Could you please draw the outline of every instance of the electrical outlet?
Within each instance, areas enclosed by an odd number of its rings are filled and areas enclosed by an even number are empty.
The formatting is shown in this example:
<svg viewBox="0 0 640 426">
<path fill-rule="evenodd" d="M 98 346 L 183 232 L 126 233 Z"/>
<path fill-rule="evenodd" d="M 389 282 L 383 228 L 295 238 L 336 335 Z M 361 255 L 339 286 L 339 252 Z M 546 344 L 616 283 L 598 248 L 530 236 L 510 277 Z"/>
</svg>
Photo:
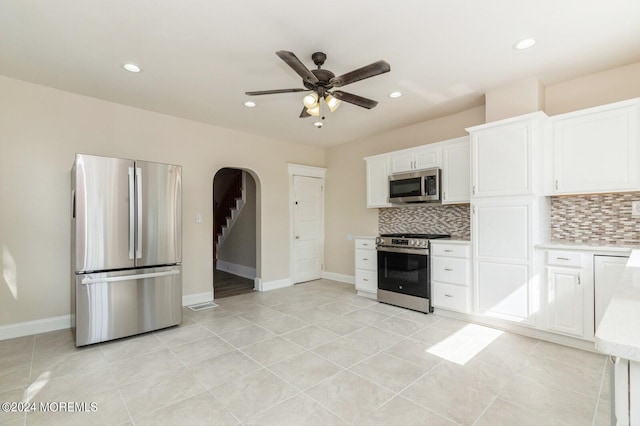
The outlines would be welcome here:
<svg viewBox="0 0 640 426">
<path fill-rule="evenodd" d="M 195 218 L 195 223 L 198 224 L 202 223 L 202 214 L 200 213 L 196 213 Z"/>
<path fill-rule="evenodd" d="M 635 217 L 640 217 L 640 201 L 633 201 L 632 204 L 632 216 Z"/>
<path fill-rule="evenodd" d="M 351 241 L 352 239 L 353 241 L 353 234 L 349 233 L 347 235 L 347 240 Z"/>
</svg>

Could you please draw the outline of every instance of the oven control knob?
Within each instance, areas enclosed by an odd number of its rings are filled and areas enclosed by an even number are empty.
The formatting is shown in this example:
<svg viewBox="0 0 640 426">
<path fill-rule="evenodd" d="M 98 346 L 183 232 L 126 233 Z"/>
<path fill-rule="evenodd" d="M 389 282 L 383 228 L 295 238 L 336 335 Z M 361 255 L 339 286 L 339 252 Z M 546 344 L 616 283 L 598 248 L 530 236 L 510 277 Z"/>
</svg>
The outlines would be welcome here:
<svg viewBox="0 0 640 426">
<path fill-rule="evenodd" d="M 410 244 L 413 246 L 415 246 L 416 242 L 415 240 L 410 240 Z"/>
<path fill-rule="evenodd" d="M 427 243 L 429 243 L 425 240 L 422 241 L 422 246 L 427 246 Z"/>
</svg>

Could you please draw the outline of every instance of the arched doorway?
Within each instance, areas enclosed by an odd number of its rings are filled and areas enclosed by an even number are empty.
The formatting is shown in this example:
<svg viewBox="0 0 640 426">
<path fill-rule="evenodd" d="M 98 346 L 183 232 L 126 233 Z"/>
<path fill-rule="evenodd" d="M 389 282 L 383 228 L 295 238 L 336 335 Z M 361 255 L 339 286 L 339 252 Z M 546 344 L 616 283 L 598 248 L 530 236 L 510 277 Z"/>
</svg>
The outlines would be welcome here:
<svg viewBox="0 0 640 426">
<path fill-rule="evenodd" d="M 215 299 L 251 292 L 254 288 L 259 254 L 257 250 L 258 212 L 257 200 L 258 186 L 250 172 L 235 168 L 222 168 L 214 175 L 213 186 L 213 290 Z"/>
</svg>

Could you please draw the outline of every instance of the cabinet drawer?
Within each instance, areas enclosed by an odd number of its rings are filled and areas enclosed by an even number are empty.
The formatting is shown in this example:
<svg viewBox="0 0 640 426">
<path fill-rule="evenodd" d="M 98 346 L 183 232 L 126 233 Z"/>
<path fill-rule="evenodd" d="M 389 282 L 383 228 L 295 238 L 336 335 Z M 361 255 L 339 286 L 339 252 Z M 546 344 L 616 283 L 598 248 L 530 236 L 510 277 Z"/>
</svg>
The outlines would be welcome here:
<svg viewBox="0 0 640 426">
<path fill-rule="evenodd" d="M 375 244 L 375 240 L 373 239 L 356 239 L 355 242 L 355 248 L 358 249 L 364 249 L 375 250 L 376 245 Z"/>
<path fill-rule="evenodd" d="M 377 271 L 360 270 L 356 270 L 356 280 L 355 285 L 357 290 L 362 290 L 375 293 L 377 292 Z"/>
<path fill-rule="evenodd" d="M 577 267 L 582 267 L 582 254 L 577 252 L 559 251 L 549 250 L 547 256 L 547 264 L 550 265 L 564 266 Z"/>
<path fill-rule="evenodd" d="M 376 270 L 377 260 L 376 261 L 377 252 L 374 250 L 369 250 L 357 249 L 356 254 L 355 265 L 356 269 L 362 269 L 367 270 L 374 271 Z"/>
<path fill-rule="evenodd" d="M 436 282 L 432 282 L 432 304 L 436 307 L 453 310 L 461 312 L 468 312 L 468 288 L 459 286 Z"/>
<path fill-rule="evenodd" d="M 467 286 L 468 284 L 467 279 L 468 273 L 467 275 L 468 268 L 466 259 L 455 258 L 435 257 L 432 257 L 432 279 L 436 281 Z"/>
<path fill-rule="evenodd" d="M 438 243 L 436 244 L 432 243 L 430 252 L 432 256 L 444 256 L 465 258 L 469 258 L 469 245 L 458 245 L 442 243 Z"/>
</svg>

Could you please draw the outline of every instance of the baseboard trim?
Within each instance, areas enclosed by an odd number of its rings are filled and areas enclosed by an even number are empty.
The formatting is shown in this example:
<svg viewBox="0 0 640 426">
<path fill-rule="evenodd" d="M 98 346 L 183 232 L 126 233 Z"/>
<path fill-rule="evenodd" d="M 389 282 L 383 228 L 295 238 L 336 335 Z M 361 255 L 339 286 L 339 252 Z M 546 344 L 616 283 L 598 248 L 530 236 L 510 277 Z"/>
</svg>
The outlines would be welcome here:
<svg viewBox="0 0 640 426">
<path fill-rule="evenodd" d="M 54 331 L 63 329 L 67 329 L 71 327 L 71 315 L 60 316 L 30 321 L 5 325 L 0 326 L 0 341 L 14 338 L 21 337 Z M 182 300 L 182 306 L 188 306 L 194 304 L 201 303 L 213 300 L 213 291 L 198 293 L 187 295 L 183 295 Z"/>
<path fill-rule="evenodd" d="M 12 324 L 0 326 L 0 340 L 4 340 L 47 332 L 71 328 L 71 315 L 64 315 L 55 317 L 48 318 Z"/>
<path fill-rule="evenodd" d="M 182 295 L 182 306 L 187 306 L 200 303 L 208 302 L 213 300 L 213 288 L 211 291 L 186 295 Z"/>
<path fill-rule="evenodd" d="M 355 286 L 355 276 L 335 273 L 324 271 L 322 273 L 322 278 L 345 283 L 354 284 Z"/>
<path fill-rule="evenodd" d="M 522 326 L 497 319 L 482 317 L 478 315 L 468 314 L 457 312 L 439 308 L 435 308 L 433 313 L 446 317 L 465 321 L 494 328 L 505 331 L 511 332 L 529 337 L 584 350 L 593 352 L 597 352 L 595 346 L 594 342 L 568 336 L 558 334 L 526 326 Z"/>
<path fill-rule="evenodd" d="M 256 268 L 246 266 L 224 261 L 217 259 L 216 262 L 216 269 L 222 271 L 226 272 L 243 277 L 249 279 L 256 279 Z"/>
<path fill-rule="evenodd" d="M 288 278 L 265 282 L 259 278 L 255 278 L 255 289 L 262 292 L 264 291 L 268 291 L 292 286 L 292 281 Z"/>
</svg>

